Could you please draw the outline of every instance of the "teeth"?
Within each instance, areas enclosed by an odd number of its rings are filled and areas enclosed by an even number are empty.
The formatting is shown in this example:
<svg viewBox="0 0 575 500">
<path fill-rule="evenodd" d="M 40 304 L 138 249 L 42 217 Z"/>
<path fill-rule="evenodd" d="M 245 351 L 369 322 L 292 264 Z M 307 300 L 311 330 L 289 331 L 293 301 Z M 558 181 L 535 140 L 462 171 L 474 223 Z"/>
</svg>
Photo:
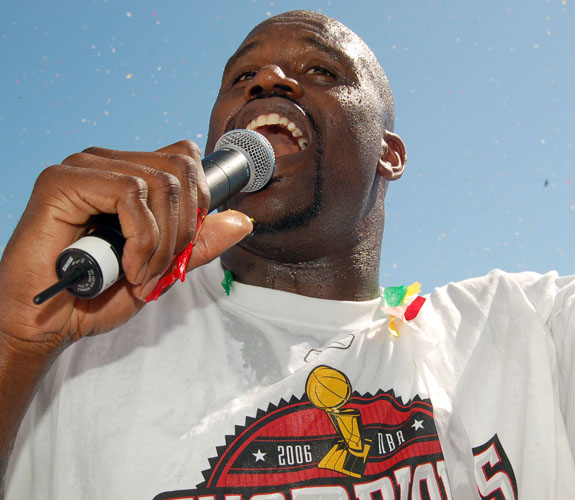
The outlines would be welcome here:
<svg viewBox="0 0 575 500">
<path fill-rule="evenodd" d="M 267 118 L 267 124 L 270 125 L 275 125 L 279 123 L 280 118 L 279 114 L 269 114 Z"/>
<path fill-rule="evenodd" d="M 302 131 L 292 122 L 287 118 L 275 113 L 267 115 L 260 115 L 249 123 L 246 128 L 249 130 L 255 130 L 260 127 L 268 125 L 278 125 L 289 130 L 301 149 L 305 149 L 308 145 L 307 141 L 303 136 Z"/>
<path fill-rule="evenodd" d="M 261 115 L 257 118 L 256 122 L 256 126 L 259 127 L 267 125 L 267 116 L 265 115 Z"/>
</svg>

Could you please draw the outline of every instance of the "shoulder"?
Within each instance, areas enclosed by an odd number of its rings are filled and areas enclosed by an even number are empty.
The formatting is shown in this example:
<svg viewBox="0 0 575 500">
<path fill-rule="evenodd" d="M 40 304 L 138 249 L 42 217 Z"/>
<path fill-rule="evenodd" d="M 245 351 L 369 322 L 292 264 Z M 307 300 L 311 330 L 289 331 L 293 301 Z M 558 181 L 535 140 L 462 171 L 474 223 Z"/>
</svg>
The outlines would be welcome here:
<svg viewBox="0 0 575 500">
<path fill-rule="evenodd" d="M 525 293 L 529 293 L 534 290 L 551 292 L 555 288 L 561 287 L 571 283 L 575 283 L 575 276 L 560 277 L 556 271 L 550 271 L 546 273 L 540 273 L 528 271 L 523 272 L 511 273 L 498 269 L 494 269 L 483 276 L 470 278 L 457 282 L 450 282 L 442 286 L 435 289 L 430 295 L 437 294 L 456 294 L 458 293 L 479 295 L 516 292 L 520 290 Z"/>
<path fill-rule="evenodd" d="M 485 275 L 468 279 L 458 282 L 451 282 L 432 291 L 429 295 L 429 301 L 436 310 L 445 311 L 452 310 L 467 311 L 480 309 L 486 311 L 494 305 L 501 310 L 506 309 L 510 312 L 517 313 L 522 310 L 529 309 L 535 311 L 541 318 L 545 319 L 564 304 L 575 301 L 575 276 L 559 276 L 555 270 L 546 273 L 528 272 L 511 273 L 498 269 L 494 269 Z"/>
</svg>

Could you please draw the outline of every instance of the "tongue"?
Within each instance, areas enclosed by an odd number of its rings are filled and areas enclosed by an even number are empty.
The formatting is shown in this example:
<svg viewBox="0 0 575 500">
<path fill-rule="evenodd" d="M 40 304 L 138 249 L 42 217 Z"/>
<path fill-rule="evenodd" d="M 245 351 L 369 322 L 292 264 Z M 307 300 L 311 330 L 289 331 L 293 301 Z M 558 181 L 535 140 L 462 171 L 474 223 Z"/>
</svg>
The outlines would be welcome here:
<svg viewBox="0 0 575 500">
<path fill-rule="evenodd" d="M 257 129 L 257 131 L 266 137 L 273 147 L 276 158 L 298 152 L 301 150 L 298 144 L 289 131 L 288 131 L 282 127 L 276 126 L 265 126 Z"/>
</svg>

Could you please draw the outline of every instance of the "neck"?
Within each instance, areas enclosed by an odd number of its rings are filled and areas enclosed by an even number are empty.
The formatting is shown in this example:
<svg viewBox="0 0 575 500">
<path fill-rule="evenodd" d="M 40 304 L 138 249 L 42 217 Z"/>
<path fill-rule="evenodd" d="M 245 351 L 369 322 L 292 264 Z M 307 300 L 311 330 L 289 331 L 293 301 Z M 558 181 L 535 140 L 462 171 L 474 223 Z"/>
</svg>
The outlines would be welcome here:
<svg viewBox="0 0 575 500">
<path fill-rule="evenodd" d="M 379 295 L 379 252 L 375 255 L 371 252 L 355 252 L 345 255 L 329 255 L 319 259 L 300 262 L 279 262 L 255 254 L 237 245 L 222 255 L 222 265 L 232 271 L 236 280 L 242 283 L 289 292 L 311 297 L 334 300 L 361 301 L 373 299 Z"/>
</svg>

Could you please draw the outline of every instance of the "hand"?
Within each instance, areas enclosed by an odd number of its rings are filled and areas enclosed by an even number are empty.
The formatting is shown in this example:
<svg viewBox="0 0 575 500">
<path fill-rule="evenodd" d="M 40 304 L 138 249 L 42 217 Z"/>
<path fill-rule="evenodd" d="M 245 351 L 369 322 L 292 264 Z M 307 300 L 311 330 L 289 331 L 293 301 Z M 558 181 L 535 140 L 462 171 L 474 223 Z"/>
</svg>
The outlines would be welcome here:
<svg viewBox="0 0 575 500">
<path fill-rule="evenodd" d="M 128 320 L 144 306 L 143 299 L 151 292 L 158 278 L 168 269 L 174 255 L 183 250 L 195 234 L 197 208 L 209 207 L 209 194 L 201 165 L 201 155 L 196 145 L 189 141 L 182 141 L 154 152 L 129 152 L 92 148 L 70 156 L 60 165 L 49 167 L 38 178 L 28 205 L 4 253 L 0 266 L 0 332 L 15 348 L 37 355 L 52 355 L 82 337 L 108 331 Z M 56 281 L 55 262 L 61 250 L 85 234 L 93 217 L 100 213 L 114 213 L 118 215 L 126 241 L 122 263 L 126 277 L 94 299 L 84 300 L 63 292 L 39 306 L 33 304 L 32 297 Z M 237 212 L 229 211 L 206 217 L 187 270 L 209 262 L 251 232 L 252 226 L 248 217 Z"/>
</svg>

